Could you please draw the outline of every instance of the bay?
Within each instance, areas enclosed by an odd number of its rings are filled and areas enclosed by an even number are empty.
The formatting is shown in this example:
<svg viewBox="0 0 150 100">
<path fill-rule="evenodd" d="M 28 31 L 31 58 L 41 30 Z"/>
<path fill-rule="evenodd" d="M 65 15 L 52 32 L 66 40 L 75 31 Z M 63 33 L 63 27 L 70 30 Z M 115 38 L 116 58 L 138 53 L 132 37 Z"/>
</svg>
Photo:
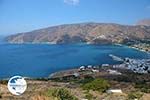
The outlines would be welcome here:
<svg viewBox="0 0 150 100">
<path fill-rule="evenodd" d="M 3 43 L 5 44 L 0 44 L 0 79 L 7 78 L 11 77 L 15 75 L 21 75 L 21 76 L 37 78 L 42 77 L 48 77 L 51 73 L 59 71 L 68 69 L 77 68 L 81 66 L 82 65 L 91 65 L 112 64 L 117 64 L 121 62 L 114 61 L 108 54 L 112 54 L 123 58 L 127 57 L 137 59 L 146 59 L 150 57 L 147 53 L 139 51 L 135 49 L 129 48 L 127 46 L 109 45 L 97 45 L 77 44 L 58 45 L 56 44 L 52 45 L 48 44 L 9 44 Z"/>
</svg>

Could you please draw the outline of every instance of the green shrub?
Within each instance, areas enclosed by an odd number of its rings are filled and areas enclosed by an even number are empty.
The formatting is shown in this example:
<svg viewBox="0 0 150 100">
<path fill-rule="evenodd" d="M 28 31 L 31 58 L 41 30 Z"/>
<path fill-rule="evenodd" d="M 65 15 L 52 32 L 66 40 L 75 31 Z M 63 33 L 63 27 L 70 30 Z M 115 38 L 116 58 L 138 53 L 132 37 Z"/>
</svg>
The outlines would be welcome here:
<svg viewBox="0 0 150 100">
<path fill-rule="evenodd" d="M 47 96 L 52 96 L 58 99 L 59 100 L 78 100 L 75 96 L 71 95 L 69 91 L 67 89 L 61 88 L 57 88 L 59 89 L 49 89 L 47 92 Z"/>
<path fill-rule="evenodd" d="M 128 94 L 128 99 L 130 100 L 139 99 L 144 95 L 142 93 L 138 92 L 132 92 Z"/>
<path fill-rule="evenodd" d="M 92 94 L 88 93 L 85 95 L 85 99 L 92 100 L 94 99 L 94 96 Z"/>
<path fill-rule="evenodd" d="M 150 84 L 146 83 L 137 83 L 133 86 L 138 89 L 142 92 L 146 93 L 150 93 Z"/>
<path fill-rule="evenodd" d="M 78 83 L 85 84 L 90 82 L 94 80 L 94 78 L 90 76 L 85 76 L 84 79 L 78 81 Z"/>
<path fill-rule="evenodd" d="M 109 84 L 106 80 L 102 79 L 96 79 L 92 81 L 83 85 L 82 88 L 85 90 L 91 90 L 95 91 L 104 92 L 108 89 L 110 85 Z"/>
<path fill-rule="evenodd" d="M 46 78 L 36 78 L 36 80 L 41 81 L 48 81 L 50 79 Z"/>
<path fill-rule="evenodd" d="M 0 80 L 0 84 L 7 85 L 8 81 L 9 80 Z"/>
</svg>

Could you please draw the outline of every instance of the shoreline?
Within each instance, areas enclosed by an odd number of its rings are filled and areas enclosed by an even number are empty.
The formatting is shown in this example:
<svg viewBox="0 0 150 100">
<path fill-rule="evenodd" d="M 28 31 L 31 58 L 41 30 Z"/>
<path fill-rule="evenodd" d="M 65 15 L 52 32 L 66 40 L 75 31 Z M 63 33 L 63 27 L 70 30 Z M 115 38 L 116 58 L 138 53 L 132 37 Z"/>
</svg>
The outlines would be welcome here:
<svg viewBox="0 0 150 100">
<path fill-rule="evenodd" d="M 124 46 L 130 48 L 143 52 L 148 53 L 146 54 L 150 54 L 150 51 L 146 51 L 145 49 L 141 49 L 136 47 L 123 44 L 114 44 L 120 46 Z"/>
<path fill-rule="evenodd" d="M 141 49 L 133 46 L 128 46 L 131 48 L 144 52 L 148 54 L 150 54 L 150 51 L 146 51 L 145 49 Z"/>
<path fill-rule="evenodd" d="M 139 48 L 132 46 L 130 46 L 125 44 L 113 43 L 108 44 L 110 43 L 106 44 L 101 43 L 103 44 L 95 44 L 81 43 L 76 43 L 73 45 L 112 45 L 119 46 L 123 46 L 134 49 L 138 50 L 142 52 L 144 52 L 148 54 L 150 54 L 150 51 L 145 51 L 147 50 Z M 7 44 L 20 45 L 72 45 L 70 44 L 60 44 L 48 42 L 38 43 L 27 43 L 29 42 L 25 43 L 27 42 L 23 43 L 14 43 L 6 42 L 2 42 L 4 43 L 0 43 L 1 44 Z"/>
<path fill-rule="evenodd" d="M 124 44 L 114 43 L 102 44 L 104 43 L 96 44 L 89 44 L 86 42 L 82 42 L 84 43 L 73 43 L 76 45 L 83 45 L 81 44 L 85 45 L 83 44 L 88 45 L 113 45 L 120 46 L 124 46 L 138 50 L 143 52 L 150 53 L 150 51 L 145 51 L 147 50 L 143 49 L 137 47 L 131 46 Z M 29 45 L 33 44 L 34 46 L 34 44 L 37 45 L 71 45 L 69 44 L 61 44 L 49 42 L 43 42 L 39 43 L 41 42 L 37 43 L 28 42 L 20 43 L 15 43 L 7 42 L 4 42 L 0 43 L 1 44 L 9 44 L 20 45 L 24 44 L 23 45 L 25 44 L 26 45 L 30 44 Z"/>
</svg>

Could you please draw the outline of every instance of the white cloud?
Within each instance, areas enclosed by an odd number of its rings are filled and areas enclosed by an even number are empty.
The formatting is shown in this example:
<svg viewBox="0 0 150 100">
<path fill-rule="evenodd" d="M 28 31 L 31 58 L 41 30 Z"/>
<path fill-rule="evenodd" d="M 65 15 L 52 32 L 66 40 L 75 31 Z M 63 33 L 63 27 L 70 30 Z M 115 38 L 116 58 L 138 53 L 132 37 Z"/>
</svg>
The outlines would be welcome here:
<svg viewBox="0 0 150 100">
<path fill-rule="evenodd" d="M 81 0 L 64 0 L 64 3 L 71 5 L 78 5 L 80 1 Z"/>
</svg>

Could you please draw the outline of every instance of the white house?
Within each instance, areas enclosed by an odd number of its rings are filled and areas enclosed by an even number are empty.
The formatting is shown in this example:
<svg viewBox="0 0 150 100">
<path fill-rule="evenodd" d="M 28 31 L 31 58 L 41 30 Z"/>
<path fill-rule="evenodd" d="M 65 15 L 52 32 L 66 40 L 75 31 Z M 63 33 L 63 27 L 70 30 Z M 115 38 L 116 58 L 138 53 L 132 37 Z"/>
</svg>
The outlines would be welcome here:
<svg viewBox="0 0 150 100">
<path fill-rule="evenodd" d="M 119 71 L 108 69 L 110 70 L 106 70 L 110 73 L 108 74 L 120 75 L 123 73 L 117 72 Z"/>
<path fill-rule="evenodd" d="M 108 92 L 106 93 L 123 93 L 121 89 L 110 89 L 106 91 Z"/>
<path fill-rule="evenodd" d="M 102 67 L 109 67 L 109 64 L 102 64 Z"/>
<path fill-rule="evenodd" d="M 99 72 L 99 70 L 93 69 L 92 68 L 92 72 L 96 72 L 95 73 Z"/>
<path fill-rule="evenodd" d="M 81 66 L 79 69 L 80 71 L 84 71 L 85 70 L 85 66 Z"/>
</svg>

